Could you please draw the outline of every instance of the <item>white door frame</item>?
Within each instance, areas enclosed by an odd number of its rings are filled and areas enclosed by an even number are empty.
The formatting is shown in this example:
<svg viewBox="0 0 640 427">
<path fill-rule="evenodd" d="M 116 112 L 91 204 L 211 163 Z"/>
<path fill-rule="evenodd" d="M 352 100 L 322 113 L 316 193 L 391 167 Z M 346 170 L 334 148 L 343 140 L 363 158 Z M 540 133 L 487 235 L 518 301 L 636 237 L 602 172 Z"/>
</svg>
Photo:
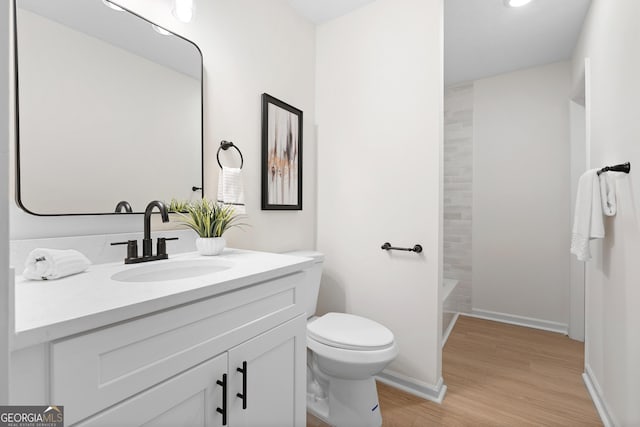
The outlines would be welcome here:
<svg viewBox="0 0 640 427">
<path fill-rule="evenodd" d="M 572 98 L 569 103 L 570 112 L 571 148 L 570 162 L 571 196 L 571 226 L 573 223 L 573 214 L 576 197 L 578 179 L 590 166 L 590 106 L 589 102 L 590 98 L 589 88 L 590 80 L 590 63 L 588 58 L 585 58 L 582 76 L 574 90 Z M 570 267 L 570 302 L 569 337 L 575 340 L 585 341 L 585 263 L 578 260 L 572 256 Z"/>
</svg>

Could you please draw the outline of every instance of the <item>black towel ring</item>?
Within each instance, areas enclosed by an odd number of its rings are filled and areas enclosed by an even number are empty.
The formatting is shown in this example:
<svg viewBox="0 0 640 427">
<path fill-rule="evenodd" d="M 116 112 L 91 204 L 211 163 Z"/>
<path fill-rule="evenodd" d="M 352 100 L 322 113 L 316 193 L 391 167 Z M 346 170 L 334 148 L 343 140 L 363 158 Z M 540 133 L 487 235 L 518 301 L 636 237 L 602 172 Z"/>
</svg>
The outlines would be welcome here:
<svg viewBox="0 0 640 427">
<path fill-rule="evenodd" d="M 223 140 L 222 142 L 221 140 L 220 146 L 217 151 L 216 158 L 217 156 L 217 161 L 221 169 L 222 167 L 219 157 L 220 150 L 227 150 L 230 148 L 235 148 L 238 152 L 240 156 L 241 160 L 240 170 L 241 169 L 242 169 L 244 161 L 243 156 L 241 152 L 238 148 L 239 147 L 235 146 L 233 142 Z"/>
</svg>

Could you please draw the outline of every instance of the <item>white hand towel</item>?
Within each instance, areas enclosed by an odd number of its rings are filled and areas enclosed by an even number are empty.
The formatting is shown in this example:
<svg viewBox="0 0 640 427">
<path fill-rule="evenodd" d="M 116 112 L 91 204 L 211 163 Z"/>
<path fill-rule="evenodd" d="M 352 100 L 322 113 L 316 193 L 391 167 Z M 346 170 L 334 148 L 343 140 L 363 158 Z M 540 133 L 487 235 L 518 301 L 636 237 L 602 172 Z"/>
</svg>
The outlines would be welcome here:
<svg viewBox="0 0 640 427">
<path fill-rule="evenodd" d="M 246 212 L 244 192 L 241 169 L 239 168 L 228 168 L 223 166 L 220 171 L 218 181 L 218 192 L 217 201 L 225 205 L 234 207 L 237 214 L 245 214 Z"/>
<path fill-rule="evenodd" d="M 91 263 L 83 254 L 75 250 L 59 250 L 38 248 L 33 250 L 28 256 L 25 265 L 25 269 L 22 276 L 31 280 L 52 280 L 57 279 L 85 271 Z"/>
<path fill-rule="evenodd" d="M 583 261 L 588 261 L 591 257 L 589 244 L 590 240 L 604 237 L 604 229 L 602 203 L 601 199 L 599 178 L 597 174 L 598 169 L 593 169 L 584 173 L 579 179 L 572 235 L 571 252 L 576 255 L 578 260 Z"/>
<path fill-rule="evenodd" d="M 608 173 L 604 172 L 599 177 L 599 181 L 601 194 L 602 206 L 603 213 L 607 216 L 615 216 L 617 211 L 617 207 L 615 187 L 612 183 Z"/>
</svg>

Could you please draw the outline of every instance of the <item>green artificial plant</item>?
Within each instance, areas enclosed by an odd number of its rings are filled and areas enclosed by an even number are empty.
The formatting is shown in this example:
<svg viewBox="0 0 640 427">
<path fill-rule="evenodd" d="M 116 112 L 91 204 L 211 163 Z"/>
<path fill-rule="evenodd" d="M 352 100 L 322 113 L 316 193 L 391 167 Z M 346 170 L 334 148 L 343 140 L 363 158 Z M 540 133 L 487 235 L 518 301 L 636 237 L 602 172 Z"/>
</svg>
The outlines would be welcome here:
<svg viewBox="0 0 640 427">
<path fill-rule="evenodd" d="M 205 197 L 201 199 L 193 202 L 181 202 L 174 200 L 171 201 L 169 209 L 170 213 L 176 213 L 181 218 L 179 221 L 195 231 L 202 238 L 207 238 L 220 237 L 229 229 L 235 227 L 242 227 L 244 224 L 238 222 L 241 216 L 235 213 L 235 209 L 231 206 L 225 205 L 207 200 Z"/>
</svg>

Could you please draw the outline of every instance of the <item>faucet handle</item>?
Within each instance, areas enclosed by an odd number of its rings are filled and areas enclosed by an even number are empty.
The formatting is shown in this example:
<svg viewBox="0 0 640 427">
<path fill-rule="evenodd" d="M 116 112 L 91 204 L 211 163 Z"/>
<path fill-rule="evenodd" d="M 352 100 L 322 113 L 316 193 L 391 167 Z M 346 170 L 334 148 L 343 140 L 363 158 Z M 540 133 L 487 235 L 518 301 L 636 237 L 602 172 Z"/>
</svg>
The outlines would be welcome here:
<svg viewBox="0 0 640 427">
<path fill-rule="evenodd" d="M 177 237 L 169 238 L 165 238 L 159 237 L 157 240 L 157 255 L 162 256 L 162 255 L 166 255 L 166 241 L 179 240 L 179 238 Z"/>
<path fill-rule="evenodd" d="M 137 240 L 129 240 L 125 242 L 117 242 L 111 243 L 111 246 L 122 245 L 127 245 L 127 259 L 133 259 L 138 258 L 138 247 Z"/>
</svg>

